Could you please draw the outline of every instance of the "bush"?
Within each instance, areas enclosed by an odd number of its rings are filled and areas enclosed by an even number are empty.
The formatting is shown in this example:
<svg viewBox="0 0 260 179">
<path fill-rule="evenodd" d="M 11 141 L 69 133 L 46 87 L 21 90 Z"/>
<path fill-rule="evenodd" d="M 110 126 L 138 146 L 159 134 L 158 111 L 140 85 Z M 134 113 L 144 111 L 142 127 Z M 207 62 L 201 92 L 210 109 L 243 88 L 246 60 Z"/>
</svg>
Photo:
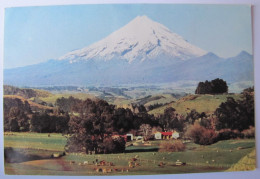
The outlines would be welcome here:
<svg viewBox="0 0 260 179">
<path fill-rule="evenodd" d="M 242 135 L 243 134 L 245 138 L 254 138 L 255 136 L 255 127 L 251 126 L 250 125 L 249 129 L 246 129 L 242 131 Z"/>
<path fill-rule="evenodd" d="M 159 152 L 176 152 L 183 151 L 185 150 L 185 146 L 182 142 L 181 140 L 171 140 L 169 141 L 164 141 L 160 143 L 160 147 Z"/>
<path fill-rule="evenodd" d="M 238 138 L 242 138 L 244 137 L 243 133 L 242 133 L 237 130 L 225 129 L 223 129 L 219 131 L 218 136 L 218 140 L 226 140 Z"/>
<path fill-rule="evenodd" d="M 194 123 L 196 124 L 190 126 L 186 132 L 185 136 L 189 137 L 193 139 L 194 143 L 202 145 L 209 145 L 214 143 L 217 142 L 218 136 L 216 132 L 214 130 L 210 129 L 206 129 L 205 127 L 201 126 L 197 123 Z"/>
</svg>

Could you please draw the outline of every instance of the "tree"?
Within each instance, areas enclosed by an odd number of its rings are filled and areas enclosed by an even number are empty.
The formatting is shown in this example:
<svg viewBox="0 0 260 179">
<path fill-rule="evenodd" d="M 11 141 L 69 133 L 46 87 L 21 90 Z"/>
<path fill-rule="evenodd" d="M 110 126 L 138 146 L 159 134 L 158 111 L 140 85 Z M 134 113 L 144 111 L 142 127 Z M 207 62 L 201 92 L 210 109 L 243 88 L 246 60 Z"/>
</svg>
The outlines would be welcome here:
<svg viewBox="0 0 260 179">
<path fill-rule="evenodd" d="M 125 143 L 126 143 L 124 139 L 125 138 L 119 137 L 114 139 L 111 137 L 106 137 L 103 142 L 102 145 L 103 143 L 103 149 L 104 153 L 121 153 L 125 151 Z"/>
<path fill-rule="evenodd" d="M 217 78 L 218 79 L 215 79 L 211 81 L 212 87 L 212 93 L 215 94 L 220 94 L 228 92 L 228 87 L 226 81 L 225 81 L 221 79 Z"/>
<path fill-rule="evenodd" d="M 71 96 L 68 98 L 63 98 L 65 97 L 59 98 L 57 99 L 55 103 L 56 106 L 59 107 L 60 110 L 64 112 L 70 112 L 74 109 L 71 108 L 76 107 L 77 107 L 77 104 L 80 103 L 80 100 Z"/>
<path fill-rule="evenodd" d="M 54 128 L 50 125 L 51 119 L 50 121 L 50 116 L 48 114 L 44 113 L 36 113 L 34 114 L 33 114 L 30 125 L 30 131 L 35 132 L 44 133 L 48 132 L 47 133 L 51 131 L 51 128 Z"/>
<path fill-rule="evenodd" d="M 30 131 L 34 132 L 45 133 L 55 132 L 58 133 L 67 133 L 68 131 L 68 123 L 70 119 L 69 115 L 67 114 L 58 116 L 54 115 L 50 115 L 45 112 L 41 112 L 43 113 L 36 113 L 32 116 L 30 124 Z"/>
<path fill-rule="evenodd" d="M 210 82 L 206 80 L 205 82 L 199 82 L 199 83 L 195 91 L 195 94 L 222 94 L 228 92 L 228 87 L 226 81 L 225 81 L 221 79 L 217 78 L 218 79 L 215 79 L 211 81 Z"/>
<path fill-rule="evenodd" d="M 198 86 L 195 92 L 195 94 L 210 94 L 212 91 L 212 84 L 208 81 L 207 80 L 204 82 L 199 82 Z"/>
<path fill-rule="evenodd" d="M 184 118 L 183 116 L 178 114 L 174 108 L 170 107 L 165 109 L 164 114 L 159 117 L 159 123 L 163 129 L 164 131 L 173 130 L 173 129 L 177 130 L 181 132 L 183 131 L 184 123 Z"/>
<path fill-rule="evenodd" d="M 201 116 L 195 109 L 193 109 L 187 114 L 186 119 L 186 121 L 190 124 L 194 124 L 195 120 L 199 119 Z"/>
<path fill-rule="evenodd" d="M 7 131 L 12 131 L 16 132 L 23 131 L 28 131 L 29 129 L 29 118 L 28 116 L 32 113 L 31 110 L 29 103 L 26 101 L 23 102 L 21 99 L 17 98 L 11 98 L 5 97 L 4 100 L 4 130 Z"/>
<path fill-rule="evenodd" d="M 17 120 L 15 118 L 11 118 L 9 121 L 9 131 L 11 131 L 18 132 L 19 130 L 19 126 Z"/>
<path fill-rule="evenodd" d="M 143 124 L 140 126 L 140 130 L 141 130 L 145 140 L 148 140 L 150 137 L 152 133 L 152 127 L 148 124 Z"/>
<path fill-rule="evenodd" d="M 117 131 L 120 133 L 118 134 L 123 134 L 127 132 L 132 129 L 133 129 L 133 126 L 134 116 L 131 110 L 130 109 L 118 108 L 119 109 L 115 109 L 113 116 L 113 130 Z"/>
<path fill-rule="evenodd" d="M 251 126 L 254 126 L 254 92 L 252 92 L 252 89 L 247 89 L 242 92 L 242 100 L 234 100 L 234 98 L 230 97 L 229 97 L 225 103 L 221 103 L 221 105 L 216 109 L 215 113 L 217 117 L 217 122 L 216 126 L 217 130 L 230 128 L 232 130 L 238 129 L 240 131 L 247 129 Z"/>
<path fill-rule="evenodd" d="M 119 139 L 112 139 L 112 132 L 123 133 L 131 129 L 133 117 L 132 111 L 120 108 L 116 110 L 114 105 L 109 105 L 106 101 L 102 100 L 98 100 L 94 101 L 88 99 L 77 104 L 77 108 L 72 109 L 79 114 L 76 116 L 72 116 L 69 122 L 69 130 L 71 135 L 68 139 L 66 150 L 70 152 L 79 152 L 79 151 L 88 153 L 92 152 L 99 153 L 111 153 L 120 151 L 124 150 L 124 143 Z"/>
</svg>

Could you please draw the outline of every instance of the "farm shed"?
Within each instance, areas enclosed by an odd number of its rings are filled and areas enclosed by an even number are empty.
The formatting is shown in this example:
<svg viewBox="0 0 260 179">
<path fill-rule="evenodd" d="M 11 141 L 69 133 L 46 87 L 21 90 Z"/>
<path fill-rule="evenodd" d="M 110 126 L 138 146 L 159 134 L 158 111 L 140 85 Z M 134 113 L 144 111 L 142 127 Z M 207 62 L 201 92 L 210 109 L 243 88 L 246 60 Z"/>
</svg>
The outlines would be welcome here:
<svg viewBox="0 0 260 179">
<path fill-rule="evenodd" d="M 162 139 L 171 139 L 172 137 L 173 132 L 161 132 L 162 136 Z"/>
<path fill-rule="evenodd" d="M 174 131 L 172 135 L 173 140 L 174 139 L 178 139 L 180 136 L 180 134 L 176 131 Z"/>
<path fill-rule="evenodd" d="M 154 135 L 155 139 L 159 140 L 162 139 L 162 135 L 161 132 L 156 132 Z"/>
<path fill-rule="evenodd" d="M 181 136 L 180 135 L 177 131 L 172 131 L 174 132 L 157 132 L 153 135 L 156 137 L 154 138 L 158 140 L 163 139 L 177 139 Z"/>
</svg>

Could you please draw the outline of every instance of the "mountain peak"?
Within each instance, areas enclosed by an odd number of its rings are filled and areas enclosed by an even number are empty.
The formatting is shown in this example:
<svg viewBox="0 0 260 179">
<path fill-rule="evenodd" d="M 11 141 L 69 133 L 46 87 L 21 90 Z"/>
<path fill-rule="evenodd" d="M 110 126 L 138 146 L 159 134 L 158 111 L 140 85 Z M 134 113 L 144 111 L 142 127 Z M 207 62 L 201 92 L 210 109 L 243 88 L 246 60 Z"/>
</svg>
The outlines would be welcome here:
<svg viewBox="0 0 260 179">
<path fill-rule="evenodd" d="M 243 57 L 253 56 L 246 51 L 244 50 L 240 52 L 237 56 L 245 56 Z"/>
<path fill-rule="evenodd" d="M 189 43 L 179 35 L 172 32 L 166 27 L 159 23 L 152 20 L 146 16 L 142 15 L 136 17 L 126 25 L 111 34 L 105 38 L 89 46 L 79 50 L 73 51 L 67 54 L 59 59 L 68 59 L 72 61 L 76 61 L 79 59 L 83 60 L 98 59 L 106 60 L 117 59 L 124 59 L 130 62 L 137 60 L 141 60 L 156 59 L 161 56 L 166 57 L 172 59 L 179 59 L 183 60 L 203 55 L 207 52 Z"/>
<path fill-rule="evenodd" d="M 133 19 L 134 20 L 142 20 L 140 21 L 150 20 L 150 21 L 152 20 L 145 15 L 140 15 Z"/>
<path fill-rule="evenodd" d="M 203 56 L 203 57 L 208 58 L 216 58 L 214 59 L 221 58 L 212 52 L 210 52 L 204 55 Z"/>
</svg>

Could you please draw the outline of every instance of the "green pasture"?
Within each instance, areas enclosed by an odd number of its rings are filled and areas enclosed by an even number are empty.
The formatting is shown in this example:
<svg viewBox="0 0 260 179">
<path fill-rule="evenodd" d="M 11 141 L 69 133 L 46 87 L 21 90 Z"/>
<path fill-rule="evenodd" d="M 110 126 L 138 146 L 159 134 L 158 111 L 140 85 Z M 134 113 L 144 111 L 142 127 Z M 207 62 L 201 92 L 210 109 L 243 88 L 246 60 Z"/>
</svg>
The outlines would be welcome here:
<svg viewBox="0 0 260 179">
<path fill-rule="evenodd" d="M 59 94 L 52 94 L 48 96 L 43 97 L 39 97 L 39 99 L 47 103 L 51 103 L 54 104 L 58 98 L 63 98 L 61 97 L 68 98 L 71 96 L 75 98 L 77 98 L 83 100 L 88 99 L 86 98 L 95 99 L 95 96 L 91 94 L 83 93 L 61 93 Z"/>
<path fill-rule="evenodd" d="M 156 109 L 149 111 L 149 114 L 153 114 L 155 115 L 162 114 L 166 108 L 171 107 L 175 108 L 177 112 L 177 113 L 185 115 L 192 109 L 194 109 L 198 112 L 201 113 L 203 112 L 208 113 L 212 113 L 218 108 L 221 103 L 226 102 L 226 101 L 228 97 L 232 97 L 237 100 L 238 99 L 240 99 L 241 95 L 237 94 L 233 94 L 235 95 L 192 95 L 186 96 L 182 98 L 175 102 L 173 102 L 167 105 L 165 105 Z"/>
<path fill-rule="evenodd" d="M 64 146 L 66 143 L 66 138 L 60 134 L 51 134 L 48 138 L 48 134 L 30 133 L 5 133 L 4 140 L 5 148 L 10 147 L 24 154 L 34 156 L 38 155 L 37 159 L 18 163 L 9 163 L 5 162 L 5 170 L 6 174 L 42 175 L 131 175 L 154 174 L 196 173 L 201 172 L 214 172 L 225 171 L 239 162 L 243 157 L 248 155 L 255 150 L 255 139 L 247 139 L 220 141 L 214 144 L 207 146 L 203 146 L 192 143 L 186 143 L 186 150 L 183 152 L 158 152 L 159 145 L 161 141 L 151 141 L 151 146 L 146 146 L 140 143 L 140 145 L 127 147 L 125 153 L 115 154 L 97 154 L 89 155 L 78 153 L 70 153 L 60 158 L 50 158 L 49 156 L 54 153 L 62 153 L 64 150 Z M 101 161 L 112 162 L 115 166 L 102 166 L 96 165 L 96 160 Z M 136 162 L 140 165 L 133 168 L 129 168 L 129 162 L 133 157 L 138 157 Z M 108 173 L 96 172 L 96 168 L 109 168 L 118 171 L 113 171 Z M 187 163 L 185 166 L 174 166 L 177 160 Z M 160 162 L 164 164 L 163 166 L 159 166 Z M 89 163 L 83 165 L 84 161 Z M 40 156 L 42 159 L 38 159 Z"/>
<path fill-rule="evenodd" d="M 67 141 L 66 137 L 61 135 L 61 134 L 35 133 L 31 133 L 7 132 L 9 133 L 4 133 L 4 146 L 6 147 L 30 149 L 38 149 L 54 151 L 64 151 L 64 146 L 66 145 L 66 141 Z M 50 135 L 50 137 L 47 136 Z"/>
</svg>

